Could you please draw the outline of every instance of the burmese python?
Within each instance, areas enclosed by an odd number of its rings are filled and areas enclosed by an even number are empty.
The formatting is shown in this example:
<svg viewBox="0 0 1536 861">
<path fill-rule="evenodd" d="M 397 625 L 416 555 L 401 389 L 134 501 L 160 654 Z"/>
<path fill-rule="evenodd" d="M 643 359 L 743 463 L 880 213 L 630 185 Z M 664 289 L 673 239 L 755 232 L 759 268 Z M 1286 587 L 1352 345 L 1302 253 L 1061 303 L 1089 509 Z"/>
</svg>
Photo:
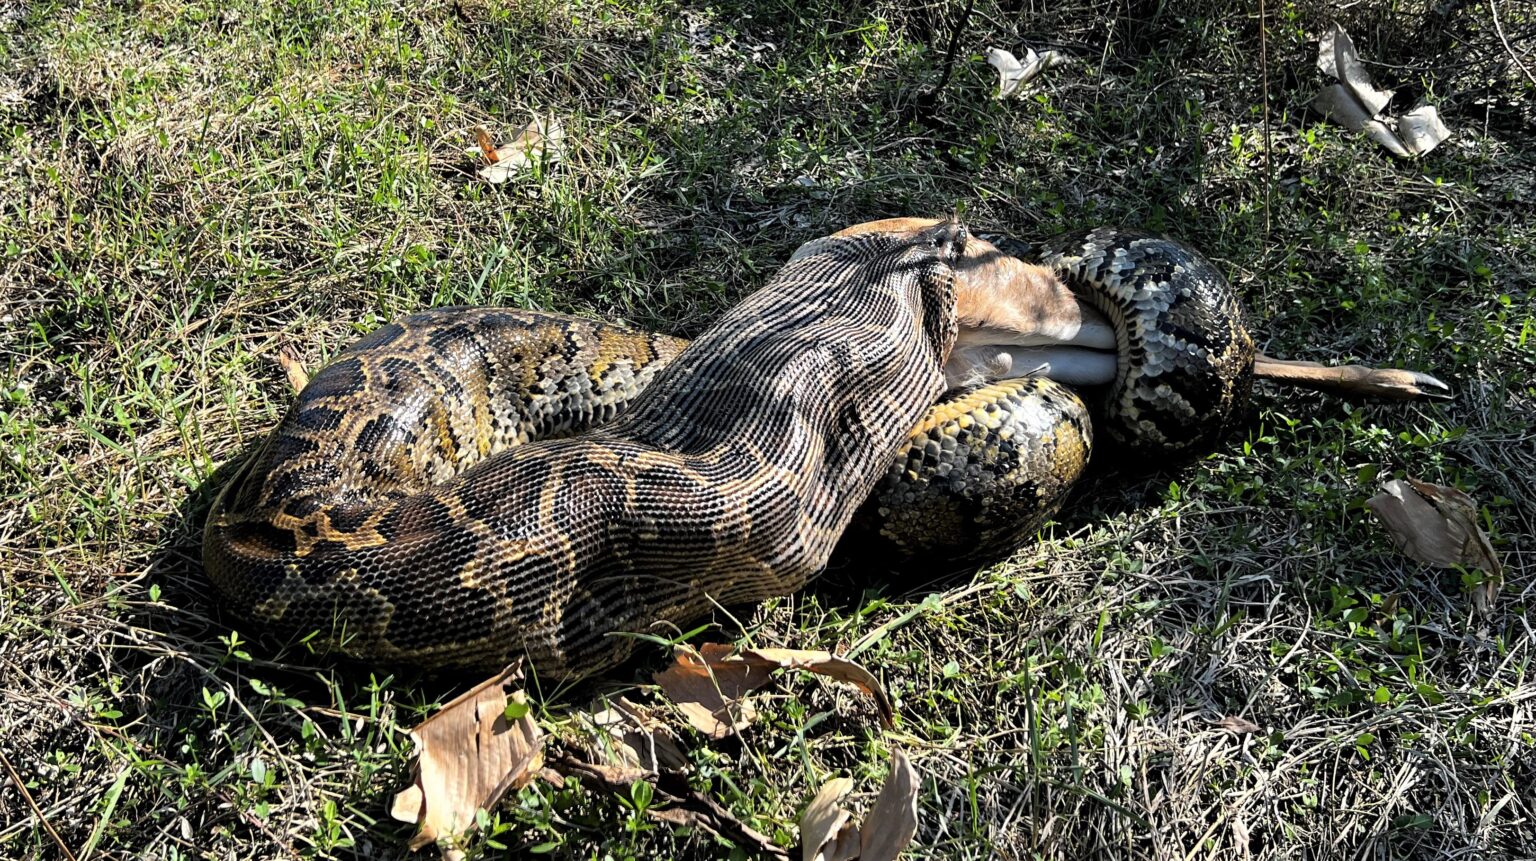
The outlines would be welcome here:
<svg viewBox="0 0 1536 861">
<path fill-rule="evenodd" d="M 888 542 L 900 552 L 997 557 L 1013 549 L 1057 506 L 1086 463 L 1092 438 L 1087 408 L 1071 389 L 1038 375 L 996 380 L 1046 342 L 1110 347 L 1088 322 L 1024 338 L 1025 299 L 1000 312 L 976 309 L 1002 295 L 976 273 L 1011 272 L 993 247 L 949 223 L 887 222 L 808 243 L 767 285 L 730 310 L 693 343 L 552 314 L 485 308 L 449 308 L 415 314 L 363 337 L 314 376 L 286 417 L 219 495 L 205 527 L 204 560 L 212 581 L 238 612 L 283 633 L 313 634 L 356 657 L 423 665 L 492 666 L 523 655 L 546 677 L 577 676 L 608 667 L 628 656 L 634 639 L 610 634 L 695 621 L 716 606 L 757 601 L 797 590 L 819 571 L 867 498 L 853 532 Z M 1235 296 L 1211 265 L 1178 243 L 1128 231 L 1089 231 L 1050 240 L 1031 252 L 1062 274 L 1115 324 L 1116 354 L 1082 367 L 1113 367 L 1104 425 L 1117 440 L 1176 451 L 1209 439 L 1247 392 L 1255 357 Z"/>
</svg>

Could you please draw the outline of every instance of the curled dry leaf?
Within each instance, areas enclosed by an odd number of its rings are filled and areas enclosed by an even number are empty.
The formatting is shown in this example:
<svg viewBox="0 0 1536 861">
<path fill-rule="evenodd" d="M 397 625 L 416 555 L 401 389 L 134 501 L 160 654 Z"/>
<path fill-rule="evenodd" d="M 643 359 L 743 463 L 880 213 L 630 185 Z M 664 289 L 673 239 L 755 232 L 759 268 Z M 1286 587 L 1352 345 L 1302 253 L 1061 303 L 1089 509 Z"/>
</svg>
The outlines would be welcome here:
<svg viewBox="0 0 1536 861">
<path fill-rule="evenodd" d="M 292 347 L 285 346 L 278 351 L 276 359 L 290 386 L 296 393 L 301 391 L 308 385 L 309 375 Z"/>
<path fill-rule="evenodd" d="M 590 742 L 589 749 L 591 761 L 600 765 L 637 770 L 642 774 L 655 774 L 664 769 L 685 769 L 689 763 L 677 734 L 646 707 L 633 703 L 621 697 L 601 711 L 580 715 L 579 720 Z"/>
<path fill-rule="evenodd" d="M 774 649 L 749 649 L 738 652 L 728 644 L 705 643 L 696 651 L 682 645 L 676 649 L 674 665 L 653 677 L 665 693 L 680 709 L 691 725 L 713 739 L 723 738 L 749 725 L 756 713 L 744 699 L 747 694 L 768 684 L 773 671 L 780 669 L 801 669 L 857 685 L 873 698 L 884 725 L 890 727 L 894 713 L 888 696 L 879 681 L 863 666 L 820 650 Z"/>
<path fill-rule="evenodd" d="M 521 679 L 521 670 L 515 666 L 467 691 L 410 732 L 418 754 L 415 782 L 395 796 L 390 811 L 394 819 L 419 825 L 409 845 L 412 850 L 474 829 L 477 809 L 491 809 L 507 791 L 523 786 L 539 773 L 542 763 L 542 734 L 524 706 L 521 718 L 507 719 L 508 702 L 527 705 L 523 691 L 508 689 Z"/>
<path fill-rule="evenodd" d="M 1480 612 L 1488 612 L 1501 584 L 1503 569 L 1487 535 L 1478 523 L 1478 506 L 1470 496 L 1454 488 L 1410 479 L 1385 482 L 1380 493 L 1367 500 L 1367 505 L 1383 524 L 1399 550 L 1417 561 L 1440 567 L 1461 566 L 1480 569 L 1490 576 L 1473 597 Z"/>
<path fill-rule="evenodd" d="M 1262 728 L 1256 724 L 1240 716 L 1231 715 L 1225 717 L 1215 723 L 1216 727 L 1238 735 L 1252 734 L 1261 732 Z"/>
<path fill-rule="evenodd" d="M 854 784 L 851 778 L 839 777 L 827 781 L 809 803 L 800 818 L 800 829 L 803 861 L 842 861 L 857 856 L 858 830 L 851 823 L 852 812 L 841 806 L 841 801 L 853 790 Z M 845 854 L 850 847 L 853 854 Z"/>
<path fill-rule="evenodd" d="M 1031 83 L 1045 70 L 1068 63 L 1070 58 L 1052 49 L 1038 54 L 1032 49 L 1026 49 L 1026 55 L 1022 63 L 1012 52 L 988 46 L 985 53 L 987 63 L 997 68 L 999 75 L 999 89 L 995 99 L 1000 100 L 1024 96 L 1029 92 Z"/>
<path fill-rule="evenodd" d="M 747 694 L 767 684 L 771 675 L 765 670 L 738 662 L 725 663 L 734 651 L 730 645 L 706 643 L 697 651 L 681 645 L 675 649 L 673 665 L 652 678 L 678 707 L 690 724 L 713 740 L 723 738 L 748 726 L 755 717 L 755 710 L 743 699 Z"/>
<path fill-rule="evenodd" d="M 1336 24 L 1319 42 L 1318 68 L 1326 74 L 1341 81 L 1325 88 L 1314 100 L 1313 106 L 1333 121 L 1353 131 L 1362 131 L 1390 152 L 1401 157 L 1417 156 L 1428 152 L 1449 137 L 1450 131 L 1440 120 L 1435 107 L 1424 105 L 1396 119 L 1381 115 L 1393 96 L 1393 91 L 1375 89 L 1350 36 Z"/>
<path fill-rule="evenodd" d="M 861 825 L 853 823 L 851 813 L 841 806 L 841 802 L 853 788 L 853 780 L 846 778 L 835 778 L 824 784 L 805 809 L 800 822 L 803 861 L 845 861 L 856 858 L 866 861 L 894 861 L 914 837 L 917 827 L 917 792 L 920 782 L 908 758 L 901 751 L 893 751 L 890 771 L 880 792 Z"/>
<path fill-rule="evenodd" d="M 888 695 L 879 680 L 862 665 L 822 650 L 810 650 L 766 648 L 744 650 L 733 659 L 766 669 L 795 669 L 808 671 L 857 686 L 872 698 L 885 728 L 891 728 L 894 716 L 894 710 Z"/>
<path fill-rule="evenodd" d="M 1313 106 L 1333 121 L 1353 131 L 1361 131 L 1394 154 L 1405 158 L 1411 154 L 1403 143 L 1386 123 L 1376 118 L 1366 110 L 1343 84 L 1335 84 L 1324 89 L 1314 101 Z"/>
<path fill-rule="evenodd" d="M 1323 73 L 1339 80 L 1351 98 L 1357 100 L 1367 116 L 1375 116 L 1385 108 L 1395 93 L 1390 90 L 1383 91 L 1375 88 L 1363 66 L 1359 54 L 1347 32 L 1340 25 L 1336 25 L 1320 39 L 1318 66 Z"/>
<path fill-rule="evenodd" d="M 479 154 L 485 164 L 476 172 L 480 178 L 493 184 L 504 183 L 539 161 L 554 163 L 563 156 L 564 131 L 559 122 L 536 119 L 527 125 L 508 143 L 496 147 L 488 131 L 477 125 L 473 130 L 478 148 L 466 150 L 471 154 Z"/>
<path fill-rule="evenodd" d="M 915 836 L 917 828 L 917 793 L 920 783 L 915 770 L 906 756 L 900 751 L 893 751 L 890 772 L 862 827 L 861 845 L 859 857 L 862 861 L 893 861 Z"/>
</svg>

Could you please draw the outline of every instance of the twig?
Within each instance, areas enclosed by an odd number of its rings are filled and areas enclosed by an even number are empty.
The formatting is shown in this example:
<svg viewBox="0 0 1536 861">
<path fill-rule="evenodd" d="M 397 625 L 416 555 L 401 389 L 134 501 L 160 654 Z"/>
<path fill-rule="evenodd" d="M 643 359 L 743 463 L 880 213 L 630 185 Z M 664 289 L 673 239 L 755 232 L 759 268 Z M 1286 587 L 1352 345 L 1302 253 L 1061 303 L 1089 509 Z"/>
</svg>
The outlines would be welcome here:
<svg viewBox="0 0 1536 861">
<path fill-rule="evenodd" d="M 975 4 L 975 0 L 967 0 L 966 6 L 952 31 L 946 53 L 942 75 L 939 82 L 923 97 L 927 100 L 931 101 L 936 99 L 938 95 L 947 84 L 951 77 L 955 58 L 961 36 L 971 17 Z"/>
<path fill-rule="evenodd" d="M 1505 35 L 1497 13 L 1496 0 L 1489 0 L 1490 13 L 1494 24 L 1495 30 L 1499 37 L 1501 42 L 1515 64 L 1532 84 L 1536 86 L 1536 77 L 1522 62 Z"/>
<path fill-rule="evenodd" d="M 51 837 L 69 861 L 76 861 L 76 857 L 56 831 L 35 801 L 17 772 L 4 753 L 0 750 L 0 764 L 3 764 L 16 787 L 43 827 Z"/>
<path fill-rule="evenodd" d="M 1265 0 L 1259 0 L 1259 23 L 1263 120 L 1265 172 L 1265 189 L 1264 208 L 1266 237 L 1271 231 L 1271 211 L 1274 176 L 1272 160 L 1272 145 L 1270 123 L 1270 97 L 1268 84 L 1266 7 Z"/>
</svg>

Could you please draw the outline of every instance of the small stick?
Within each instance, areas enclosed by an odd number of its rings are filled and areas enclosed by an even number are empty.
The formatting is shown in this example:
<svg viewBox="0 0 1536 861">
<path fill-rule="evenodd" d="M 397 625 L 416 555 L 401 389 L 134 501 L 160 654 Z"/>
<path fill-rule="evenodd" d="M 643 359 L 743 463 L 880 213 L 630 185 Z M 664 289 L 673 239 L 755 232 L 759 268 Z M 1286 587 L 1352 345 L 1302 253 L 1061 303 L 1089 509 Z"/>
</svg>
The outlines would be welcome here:
<svg viewBox="0 0 1536 861">
<path fill-rule="evenodd" d="M 971 17 L 975 4 L 975 0 L 967 0 L 966 5 L 951 34 L 944 61 L 943 73 L 940 80 L 928 93 L 924 94 L 925 99 L 934 100 L 947 85 L 951 77 L 955 58 L 961 36 Z"/>
<path fill-rule="evenodd" d="M 23 798 L 32 809 L 41 824 L 69 861 L 75 861 L 76 857 L 53 827 L 26 787 L 20 776 L 4 753 L 0 751 L 0 760 Z"/>
</svg>

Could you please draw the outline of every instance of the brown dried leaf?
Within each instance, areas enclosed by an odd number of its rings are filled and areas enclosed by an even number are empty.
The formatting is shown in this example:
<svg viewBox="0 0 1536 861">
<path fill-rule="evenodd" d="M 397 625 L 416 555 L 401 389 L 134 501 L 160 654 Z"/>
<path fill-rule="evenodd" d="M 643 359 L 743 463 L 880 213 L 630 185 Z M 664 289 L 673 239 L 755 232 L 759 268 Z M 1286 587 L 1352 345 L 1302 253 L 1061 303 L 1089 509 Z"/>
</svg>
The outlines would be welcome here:
<svg viewBox="0 0 1536 861">
<path fill-rule="evenodd" d="M 280 349 L 276 356 L 276 360 L 283 372 L 290 386 L 296 393 L 302 391 L 308 383 L 309 375 L 299 359 L 293 348 L 286 346 Z"/>
<path fill-rule="evenodd" d="M 866 669 L 855 663 L 820 650 L 772 649 L 743 650 L 738 653 L 728 644 L 705 643 L 697 651 L 681 646 L 675 649 L 675 665 L 653 677 L 670 699 L 679 706 L 691 725 L 717 740 L 748 726 L 756 712 L 744 699 L 745 695 L 769 683 L 773 671 L 780 669 L 802 669 L 857 685 L 874 698 L 883 723 L 890 727 L 894 710 L 880 682 Z"/>
<path fill-rule="evenodd" d="M 578 716 L 591 742 L 589 746 L 592 762 L 655 773 L 663 769 L 684 769 L 689 761 L 675 732 L 655 716 L 649 708 L 635 704 L 622 697 L 601 711 Z"/>
<path fill-rule="evenodd" d="M 744 650 L 734 658 L 765 669 L 783 668 L 804 670 L 856 685 L 873 698 L 884 725 L 888 728 L 892 725 L 894 709 L 880 681 L 868 670 L 855 662 L 833 655 L 828 651 L 768 648 Z"/>
<path fill-rule="evenodd" d="M 1479 525 L 1478 505 L 1470 496 L 1454 488 L 1411 479 L 1386 482 L 1381 492 L 1367 501 L 1367 505 L 1380 518 L 1400 550 L 1416 560 L 1441 567 L 1460 565 L 1477 568 L 1497 576 L 1502 574 L 1502 567 L 1486 534 Z"/>
<path fill-rule="evenodd" d="M 861 836 L 860 830 L 853 822 L 849 821 L 841 829 L 834 840 L 824 845 L 822 852 L 823 861 L 849 861 L 860 857 L 861 850 L 860 846 Z"/>
<path fill-rule="evenodd" d="M 1368 506 L 1382 522 L 1398 549 L 1406 555 L 1423 563 L 1447 568 L 1459 565 L 1484 571 L 1489 578 L 1473 597 L 1480 613 L 1489 612 L 1502 581 L 1502 565 L 1480 524 L 1477 502 L 1456 488 L 1409 479 L 1386 482 L 1381 492 L 1367 501 Z"/>
<path fill-rule="evenodd" d="M 917 827 L 917 793 L 920 783 L 915 770 L 906 756 L 901 751 L 893 751 L 891 770 L 881 791 L 866 817 L 861 829 L 862 836 L 859 857 L 863 861 L 893 861 L 915 836 Z"/>
<path fill-rule="evenodd" d="M 505 717 L 510 686 L 521 679 L 521 670 L 515 666 L 467 691 L 410 732 L 418 753 L 417 775 L 413 784 L 395 796 L 390 815 L 401 821 L 418 823 L 417 832 L 409 844 L 412 850 L 467 832 L 475 826 L 476 809 L 491 809 L 507 791 L 523 786 L 540 772 L 542 764 L 542 732 L 528 714 L 512 722 Z M 526 703 L 522 690 L 510 691 L 511 702 Z"/>
<path fill-rule="evenodd" d="M 505 183 L 540 160 L 550 163 L 558 161 L 563 155 L 564 131 L 559 122 L 535 119 L 524 127 L 509 143 L 495 147 L 489 133 L 482 127 L 477 126 L 473 129 L 477 147 L 466 152 L 480 155 L 485 163 L 476 173 L 481 179 L 494 184 Z"/>
<path fill-rule="evenodd" d="M 1252 734 L 1262 732 L 1262 728 L 1256 724 L 1240 716 L 1230 715 L 1216 722 L 1213 726 L 1239 735 Z"/>
<path fill-rule="evenodd" d="M 839 777 L 827 781 L 808 804 L 800 817 L 800 829 L 803 861 L 833 861 L 829 850 L 836 852 L 841 841 L 840 837 L 845 828 L 849 827 L 852 814 L 840 803 L 852 790 L 855 784 L 851 778 Z"/>
<path fill-rule="evenodd" d="M 739 662 L 725 663 L 733 649 L 730 645 L 706 643 L 697 651 L 684 646 L 676 647 L 674 665 L 652 678 L 683 713 L 689 723 L 712 739 L 718 740 L 745 728 L 755 717 L 755 710 L 743 700 L 746 694 L 767 684 L 771 678 L 768 671 Z"/>
</svg>

